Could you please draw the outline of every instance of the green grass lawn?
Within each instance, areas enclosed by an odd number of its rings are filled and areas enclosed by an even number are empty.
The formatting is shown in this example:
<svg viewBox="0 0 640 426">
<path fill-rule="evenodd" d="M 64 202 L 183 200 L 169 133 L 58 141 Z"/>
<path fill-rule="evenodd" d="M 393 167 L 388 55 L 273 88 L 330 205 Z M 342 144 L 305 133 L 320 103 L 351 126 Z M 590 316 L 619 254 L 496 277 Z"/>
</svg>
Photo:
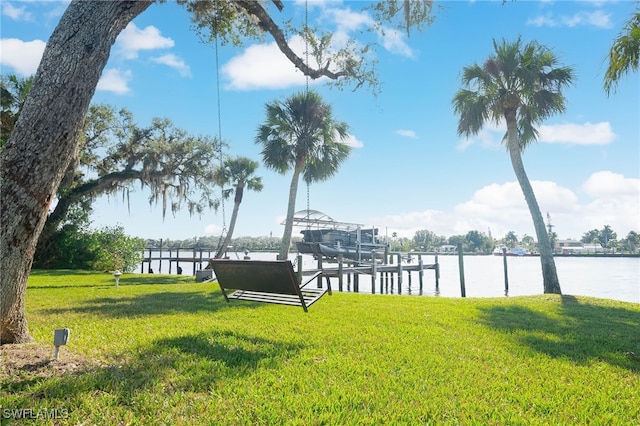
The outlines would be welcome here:
<svg viewBox="0 0 640 426">
<path fill-rule="evenodd" d="M 112 275 L 86 272 L 34 271 L 29 279 L 26 303 L 30 330 L 36 341 L 51 345 L 55 328 L 71 328 L 69 344 L 61 350 L 61 357 L 76 355 L 101 361 L 94 366 L 65 374 L 38 376 L 28 369 L 2 376 L 2 409 L 65 410 L 65 419 L 39 420 L 38 424 L 251 425 L 384 425 L 449 424 L 472 425 L 640 425 L 640 304 L 582 297 L 541 295 L 532 297 L 465 299 L 337 293 L 325 296 L 305 314 L 301 308 L 240 302 L 226 304 L 216 284 L 195 283 L 192 278 L 161 275 L 123 275 L 116 289 Z"/>
</svg>

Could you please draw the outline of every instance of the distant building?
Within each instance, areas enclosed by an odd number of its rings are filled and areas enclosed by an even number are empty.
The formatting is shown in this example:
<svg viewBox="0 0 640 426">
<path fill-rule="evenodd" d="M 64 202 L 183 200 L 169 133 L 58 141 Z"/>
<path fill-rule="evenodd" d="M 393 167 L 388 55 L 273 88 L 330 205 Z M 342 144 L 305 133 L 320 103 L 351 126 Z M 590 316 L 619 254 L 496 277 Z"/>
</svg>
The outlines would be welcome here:
<svg viewBox="0 0 640 426">
<path fill-rule="evenodd" d="M 575 247 L 582 247 L 583 243 L 580 241 L 575 240 L 571 239 L 566 239 L 568 240 L 556 240 L 555 248 L 560 250 L 564 248 Z"/>
<path fill-rule="evenodd" d="M 604 253 L 605 251 L 599 243 L 583 243 L 580 241 L 570 239 L 566 240 L 556 240 L 555 251 L 564 254 L 589 254 Z"/>
<path fill-rule="evenodd" d="M 439 247 L 439 252 L 442 253 L 453 253 L 457 252 L 457 246 L 455 245 L 443 245 Z"/>
</svg>

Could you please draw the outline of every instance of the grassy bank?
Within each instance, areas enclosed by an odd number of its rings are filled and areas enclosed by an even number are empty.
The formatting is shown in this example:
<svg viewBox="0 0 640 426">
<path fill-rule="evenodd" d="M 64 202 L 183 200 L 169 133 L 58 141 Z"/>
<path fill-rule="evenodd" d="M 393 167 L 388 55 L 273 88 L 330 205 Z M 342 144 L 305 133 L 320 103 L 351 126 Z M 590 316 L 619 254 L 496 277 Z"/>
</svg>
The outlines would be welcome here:
<svg viewBox="0 0 640 426">
<path fill-rule="evenodd" d="M 226 304 L 216 284 L 195 284 L 190 277 L 154 275 L 123 275 L 118 289 L 109 274 L 34 271 L 27 286 L 27 312 L 31 333 L 38 342 L 51 345 L 54 328 L 71 328 L 70 344 L 62 349 L 59 360 L 2 372 L 1 416 L 8 417 L 7 409 L 22 409 L 59 414 L 56 424 L 231 424 L 235 425 L 314 424 L 339 425 L 420 424 L 540 424 L 598 424 L 625 425 L 640 424 L 640 305 L 599 299 L 549 296 L 484 299 L 457 299 L 336 293 L 324 297 L 305 314 L 301 308 L 240 302 Z M 65 359 L 83 359 L 82 368 L 55 374 L 56 364 Z"/>
</svg>

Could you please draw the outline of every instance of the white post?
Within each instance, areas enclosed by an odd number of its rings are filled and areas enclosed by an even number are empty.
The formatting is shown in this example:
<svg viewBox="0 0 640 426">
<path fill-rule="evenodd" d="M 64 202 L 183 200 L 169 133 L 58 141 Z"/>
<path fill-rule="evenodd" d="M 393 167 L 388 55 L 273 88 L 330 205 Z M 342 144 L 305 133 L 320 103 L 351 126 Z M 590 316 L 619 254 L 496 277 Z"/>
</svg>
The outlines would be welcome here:
<svg viewBox="0 0 640 426">
<path fill-rule="evenodd" d="M 120 286 L 119 285 L 119 280 L 121 275 L 122 275 L 120 271 L 119 270 L 115 270 L 113 273 L 113 275 L 115 279 L 116 287 Z"/>
</svg>

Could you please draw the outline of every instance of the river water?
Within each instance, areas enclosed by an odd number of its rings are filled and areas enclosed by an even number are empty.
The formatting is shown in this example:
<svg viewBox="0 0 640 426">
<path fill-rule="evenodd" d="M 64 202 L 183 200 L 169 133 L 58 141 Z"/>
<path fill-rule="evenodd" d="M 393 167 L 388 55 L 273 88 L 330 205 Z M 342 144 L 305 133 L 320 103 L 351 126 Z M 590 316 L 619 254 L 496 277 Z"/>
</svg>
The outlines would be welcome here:
<svg viewBox="0 0 640 426">
<path fill-rule="evenodd" d="M 596 257 L 556 257 L 555 262 L 563 294 L 588 296 L 640 303 L 640 258 Z M 463 262 L 466 297 L 496 297 L 505 295 L 505 273 L 502 256 L 465 256 Z M 461 297 L 459 258 L 455 255 L 439 255 L 438 260 L 440 267 L 439 294 L 435 289 L 435 270 L 424 270 L 422 293 L 419 287 L 418 272 L 412 272 L 410 287 L 408 272 L 404 272 L 400 294 L 448 297 Z M 507 272 L 509 291 L 508 296 L 535 295 L 543 293 L 540 257 L 507 257 Z M 371 293 L 371 275 L 361 275 L 359 279 L 359 292 L 364 293 Z M 252 260 L 276 260 L 276 253 L 248 253 Z M 161 269 L 158 260 L 153 260 L 150 266 L 157 272 L 168 273 L 169 260 L 164 260 Z M 317 267 L 317 261 L 310 256 L 303 254 L 303 269 L 312 269 Z M 383 285 L 383 292 L 398 294 L 398 281 L 396 276 L 392 290 L 390 283 Z M 183 269 L 183 274 L 194 274 L 192 262 L 179 264 Z M 424 265 L 435 263 L 435 257 L 431 255 L 422 255 Z M 375 283 L 375 293 L 380 293 L 381 278 L 378 274 Z M 347 290 L 347 281 L 345 277 L 343 290 L 353 291 L 353 282 Z M 338 290 L 338 281 L 336 277 L 332 282 L 332 289 Z M 181 257 L 194 257 L 192 252 L 181 253 Z M 234 254 L 230 257 L 243 259 L 244 253 Z M 206 261 L 195 265 L 196 269 L 206 266 Z M 176 266 L 173 262 L 171 273 L 176 273 Z M 408 264 L 416 264 L 417 260 L 413 255 L 413 263 Z M 295 259 L 296 255 L 292 253 L 291 260 Z"/>
</svg>

